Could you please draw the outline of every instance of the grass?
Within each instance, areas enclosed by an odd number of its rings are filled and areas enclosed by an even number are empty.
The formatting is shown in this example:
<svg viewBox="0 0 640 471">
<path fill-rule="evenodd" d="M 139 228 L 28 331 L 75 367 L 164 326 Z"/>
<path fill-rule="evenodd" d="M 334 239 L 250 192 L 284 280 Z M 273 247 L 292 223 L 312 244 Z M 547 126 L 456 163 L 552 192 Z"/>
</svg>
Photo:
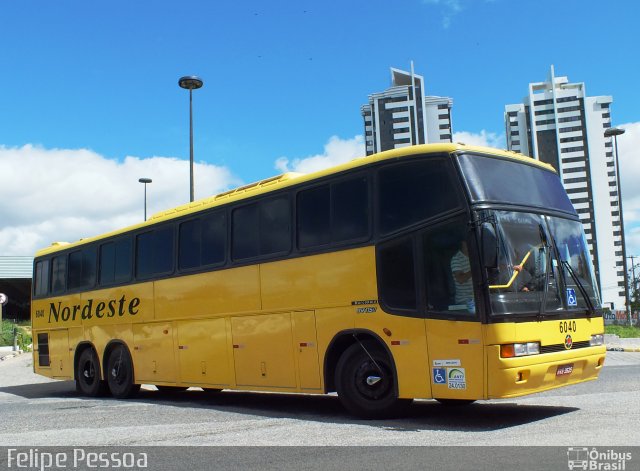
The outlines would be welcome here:
<svg viewBox="0 0 640 471">
<path fill-rule="evenodd" d="M 610 325 L 605 327 L 605 334 L 613 334 L 617 335 L 621 338 L 640 338 L 640 328 L 636 327 L 625 326 L 619 325 Z"/>
<path fill-rule="evenodd" d="M 13 346 L 13 335 L 14 327 L 16 327 L 18 332 L 18 347 L 24 351 L 28 350 L 28 346 L 32 344 L 31 330 L 30 325 L 17 325 L 10 321 L 6 320 L 2 320 L 2 323 L 0 333 L 0 346 Z"/>
</svg>

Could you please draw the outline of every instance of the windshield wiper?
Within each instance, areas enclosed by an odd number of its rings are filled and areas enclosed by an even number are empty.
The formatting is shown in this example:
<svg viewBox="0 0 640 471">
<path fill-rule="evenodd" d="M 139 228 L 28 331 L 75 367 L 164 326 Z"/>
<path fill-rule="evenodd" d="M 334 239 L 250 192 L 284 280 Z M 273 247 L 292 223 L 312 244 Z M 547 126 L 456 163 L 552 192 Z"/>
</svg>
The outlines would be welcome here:
<svg viewBox="0 0 640 471">
<path fill-rule="evenodd" d="M 561 265 L 567 268 L 567 270 L 576 284 L 580 292 L 584 298 L 588 308 L 589 314 L 595 313 L 595 308 L 584 286 L 578 277 L 570 264 L 567 260 L 561 260 Z"/>
<path fill-rule="evenodd" d="M 550 248 L 547 236 L 542 225 L 543 224 L 539 224 L 539 233 L 543 246 L 538 249 L 540 251 L 544 251 L 545 257 L 545 272 L 544 285 L 542 294 L 542 298 L 540 303 L 538 315 L 537 317 L 539 322 L 543 319 L 543 315 L 546 310 L 547 296 L 549 287 L 550 267 Z"/>
<path fill-rule="evenodd" d="M 585 301 L 587 305 L 588 314 L 591 315 L 595 313 L 595 309 L 593 303 L 592 303 L 584 286 L 577 276 L 571 265 L 568 261 L 563 259 L 560 255 L 554 235 L 551 236 L 557 259 L 560 261 L 561 268 L 565 267 L 576 284 Z M 564 288 L 566 294 L 567 284 L 566 279 L 564 274 L 564 270 L 560 270 L 561 275 Z"/>
<path fill-rule="evenodd" d="M 542 293 L 542 297 L 539 308 L 538 316 L 538 320 L 542 320 L 544 316 L 546 310 L 546 306 L 548 295 L 549 284 L 550 274 L 550 250 L 547 249 L 551 248 L 545 244 L 545 245 L 538 250 L 544 251 L 545 257 L 545 272 L 543 289 Z"/>
</svg>

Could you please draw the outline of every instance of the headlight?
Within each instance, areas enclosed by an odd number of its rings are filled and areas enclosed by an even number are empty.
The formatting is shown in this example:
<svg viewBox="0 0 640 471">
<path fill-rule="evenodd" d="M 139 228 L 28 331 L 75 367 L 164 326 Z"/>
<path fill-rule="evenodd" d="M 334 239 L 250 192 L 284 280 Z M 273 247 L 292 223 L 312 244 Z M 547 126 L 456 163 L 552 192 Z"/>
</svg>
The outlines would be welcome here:
<svg viewBox="0 0 640 471">
<path fill-rule="evenodd" d="M 594 334 L 596 335 L 591 335 L 590 342 L 590 346 L 600 346 L 604 344 L 604 334 Z"/>
<path fill-rule="evenodd" d="M 502 358 L 508 358 L 540 354 L 540 342 L 529 342 L 527 343 L 521 343 L 502 345 L 500 347 L 500 354 Z"/>
</svg>

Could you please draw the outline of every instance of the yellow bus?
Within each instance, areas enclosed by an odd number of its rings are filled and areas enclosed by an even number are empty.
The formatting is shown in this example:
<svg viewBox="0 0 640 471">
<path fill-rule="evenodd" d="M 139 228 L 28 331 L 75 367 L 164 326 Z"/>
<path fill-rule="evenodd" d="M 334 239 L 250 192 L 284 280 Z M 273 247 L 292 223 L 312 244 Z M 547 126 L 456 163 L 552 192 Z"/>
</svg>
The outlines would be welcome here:
<svg viewBox="0 0 640 471">
<path fill-rule="evenodd" d="M 107 391 L 117 398 L 132 397 L 143 383 L 162 389 L 196 387 L 217 391 L 225 389 L 319 394 L 336 392 L 347 411 L 366 418 L 395 415 L 414 398 L 434 398 L 445 404 L 465 404 L 476 400 L 513 397 L 596 379 L 604 363 L 603 320 L 598 288 L 582 226 L 556 172 L 550 166 L 512 152 L 454 144 L 436 144 L 395 149 L 310 174 L 284 174 L 157 214 L 144 223 L 69 244 L 57 243 L 35 254 L 32 311 L 35 373 L 76 382 L 78 392 L 92 397 Z"/>
</svg>

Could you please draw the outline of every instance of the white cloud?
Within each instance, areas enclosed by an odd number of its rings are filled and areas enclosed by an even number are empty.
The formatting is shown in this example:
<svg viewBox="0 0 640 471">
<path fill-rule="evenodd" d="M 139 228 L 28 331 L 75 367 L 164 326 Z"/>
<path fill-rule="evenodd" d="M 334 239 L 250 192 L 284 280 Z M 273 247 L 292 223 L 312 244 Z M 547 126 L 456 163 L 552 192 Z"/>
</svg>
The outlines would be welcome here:
<svg viewBox="0 0 640 471">
<path fill-rule="evenodd" d="M 451 25 L 452 17 L 462 11 L 463 9 L 461 0 L 422 0 L 425 4 L 441 6 L 443 11 L 443 17 L 442 24 L 443 28 L 447 29 Z"/>
<path fill-rule="evenodd" d="M 342 139 L 336 136 L 332 136 L 324 147 L 324 153 L 302 158 L 295 158 L 291 161 L 286 157 L 281 157 L 276 160 L 275 164 L 275 168 L 284 173 L 291 171 L 305 173 L 309 173 L 331 167 L 354 159 L 365 155 L 364 139 L 362 135 L 358 135 L 351 139 Z"/>
<path fill-rule="evenodd" d="M 504 134 L 498 134 L 481 129 L 480 133 L 475 133 L 463 131 L 453 133 L 453 142 L 469 145 L 492 147 L 502 149 L 506 149 L 506 142 Z"/>
<path fill-rule="evenodd" d="M 189 201 L 189 161 L 168 157 L 139 158 L 130 156 L 121 161 L 112 160 L 86 149 L 47 149 L 30 145 L 19 148 L 0 147 L 0 255 L 30 255 L 54 241 L 73 241 L 139 222 L 143 219 L 143 186 L 137 179 L 146 176 L 154 181 L 147 186 L 148 215 Z M 196 198 L 206 197 L 240 183 L 231 174 L 228 168 L 197 162 L 194 169 Z"/>
<path fill-rule="evenodd" d="M 640 122 L 624 124 L 618 127 L 625 129 L 625 133 L 617 138 L 618 142 L 618 146 L 620 167 L 620 175 L 622 191 L 626 242 L 628 255 L 640 255 L 640 134 Z"/>
</svg>

